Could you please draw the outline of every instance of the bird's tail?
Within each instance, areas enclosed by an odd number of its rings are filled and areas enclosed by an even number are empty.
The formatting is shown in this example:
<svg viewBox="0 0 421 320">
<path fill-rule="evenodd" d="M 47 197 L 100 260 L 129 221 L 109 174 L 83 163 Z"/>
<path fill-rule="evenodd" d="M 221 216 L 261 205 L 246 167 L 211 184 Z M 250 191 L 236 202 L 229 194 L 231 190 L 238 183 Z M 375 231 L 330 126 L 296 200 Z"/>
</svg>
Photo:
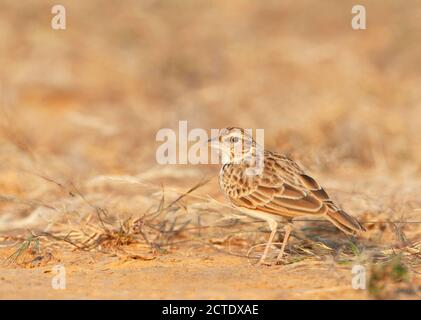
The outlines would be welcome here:
<svg viewBox="0 0 421 320">
<path fill-rule="evenodd" d="M 359 221 L 342 210 L 329 210 L 327 213 L 327 219 L 333 223 L 339 229 L 347 234 L 354 235 L 355 235 L 367 230 L 358 222 Z"/>
</svg>

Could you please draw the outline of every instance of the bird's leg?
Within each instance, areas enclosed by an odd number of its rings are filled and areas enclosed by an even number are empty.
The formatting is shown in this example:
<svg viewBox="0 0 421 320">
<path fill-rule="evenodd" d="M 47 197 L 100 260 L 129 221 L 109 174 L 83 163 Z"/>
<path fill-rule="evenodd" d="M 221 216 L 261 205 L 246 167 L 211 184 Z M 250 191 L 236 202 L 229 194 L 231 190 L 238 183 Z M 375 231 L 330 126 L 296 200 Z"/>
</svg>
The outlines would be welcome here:
<svg viewBox="0 0 421 320">
<path fill-rule="evenodd" d="M 274 219 L 268 218 L 266 217 L 265 219 L 266 221 L 269 225 L 271 232 L 269 239 L 267 243 L 263 254 L 260 260 L 259 261 L 258 265 L 262 265 L 268 253 L 269 249 L 272 244 L 273 240 L 277 230 L 277 223 Z"/>
<path fill-rule="evenodd" d="M 284 229 L 285 231 L 284 239 L 283 240 L 281 250 L 276 260 L 276 264 L 277 263 L 282 259 L 285 249 L 287 243 L 292 229 L 292 227 L 290 223 L 287 223 Z"/>
</svg>

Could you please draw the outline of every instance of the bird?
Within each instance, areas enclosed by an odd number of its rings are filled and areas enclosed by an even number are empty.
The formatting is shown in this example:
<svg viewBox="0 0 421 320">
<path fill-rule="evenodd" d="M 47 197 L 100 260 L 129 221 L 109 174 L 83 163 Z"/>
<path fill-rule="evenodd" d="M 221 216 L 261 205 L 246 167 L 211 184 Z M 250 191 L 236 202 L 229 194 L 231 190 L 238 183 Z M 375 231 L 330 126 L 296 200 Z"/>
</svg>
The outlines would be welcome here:
<svg viewBox="0 0 421 320">
<path fill-rule="evenodd" d="M 238 127 L 228 127 L 219 131 L 217 135 L 208 140 L 210 147 L 219 151 L 222 157 L 222 165 L 219 175 L 219 185 L 225 197 L 234 208 L 249 216 L 266 221 L 270 228 L 271 232 L 263 253 L 258 263 L 260 265 L 264 263 L 277 231 L 279 218 L 284 218 L 287 222 L 284 229 L 285 233 L 280 251 L 275 262 L 277 264 L 282 261 L 287 243 L 293 227 L 293 219 L 302 216 L 316 216 L 324 217 L 344 233 L 350 235 L 359 235 L 366 230 L 357 219 L 344 211 L 330 197 L 322 186 L 299 166 L 295 161 L 280 153 L 266 150 L 254 140 L 249 131 Z"/>
</svg>

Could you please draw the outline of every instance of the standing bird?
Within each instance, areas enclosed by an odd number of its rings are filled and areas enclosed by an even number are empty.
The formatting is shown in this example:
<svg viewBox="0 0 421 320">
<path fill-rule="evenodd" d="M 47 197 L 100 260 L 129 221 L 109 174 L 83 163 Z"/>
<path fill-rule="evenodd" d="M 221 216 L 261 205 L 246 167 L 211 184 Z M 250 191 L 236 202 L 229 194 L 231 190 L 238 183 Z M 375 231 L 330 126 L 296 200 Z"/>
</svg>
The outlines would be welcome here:
<svg viewBox="0 0 421 320">
<path fill-rule="evenodd" d="M 303 171 L 296 162 L 281 154 L 264 150 L 243 128 L 230 127 L 221 130 L 218 136 L 209 139 L 210 147 L 220 151 L 225 160 L 219 175 L 219 184 L 226 197 L 234 206 L 247 215 L 264 220 L 268 223 L 271 230 L 270 236 L 259 264 L 264 262 L 277 230 L 277 217 L 284 217 L 288 222 L 285 227 L 285 233 L 281 249 L 276 261 L 281 261 L 292 227 L 292 218 L 311 215 L 318 216 L 323 216 L 346 234 L 355 235 L 365 230 L 363 226 L 353 217 L 346 213 L 332 201 L 324 189 L 312 178 Z"/>
</svg>

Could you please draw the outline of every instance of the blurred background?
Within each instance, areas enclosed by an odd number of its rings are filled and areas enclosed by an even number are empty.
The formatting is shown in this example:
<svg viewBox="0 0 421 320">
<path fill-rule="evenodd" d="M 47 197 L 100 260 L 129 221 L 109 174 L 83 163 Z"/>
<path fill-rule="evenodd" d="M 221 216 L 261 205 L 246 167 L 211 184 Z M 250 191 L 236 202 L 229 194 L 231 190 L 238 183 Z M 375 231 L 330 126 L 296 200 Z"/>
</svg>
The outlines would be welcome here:
<svg viewBox="0 0 421 320">
<path fill-rule="evenodd" d="M 380 264 L 392 260 L 392 266 L 373 272 L 370 293 L 376 297 L 393 297 L 421 284 L 406 274 L 420 275 L 421 219 L 421 1 L 276 0 L 138 0 L 104 1 L 59 0 L 66 10 L 66 30 L 51 29 L 53 1 L 0 0 L 0 260 L 2 271 L 0 297 L 58 297 L 49 286 L 51 274 L 34 270 L 23 274 L 22 269 L 64 263 L 71 268 L 72 282 L 62 297 L 110 297 L 249 298 L 366 297 L 364 291 L 352 290 L 350 266 L 355 263 Z M 180 120 L 188 120 L 188 128 L 220 128 L 231 126 L 265 130 L 265 148 L 286 154 L 302 164 L 328 191 L 338 204 L 360 220 L 369 231 L 354 243 L 328 222 L 296 221 L 286 266 L 257 269 L 249 265 L 252 255 L 256 260 L 268 236 L 267 223 L 250 221 L 242 223 L 222 198 L 216 179 L 219 165 L 158 165 L 155 158 L 157 130 L 169 127 L 177 131 Z M 366 6 L 367 30 L 352 30 L 352 9 L 355 4 Z M 396 283 L 394 270 L 398 270 L 400 287 L 387 296 L 382 282 Z M 213 177 L 205 186 L 198 182 Z"/>
<path fill-rule="evenodd" d="M 380 179 L 377 195 L 382 195 L 386 177 L 409 184 L 421 178 L 421 1 L 358 1 L 367 9 L 367 30 L 352 30 L 351 25 L 353 1 L 275 1 L 155 0 L 106 2 L 64 0 L 60 2 L 66 9 L 67 30 L 52 30 L 51 25 L 53 1 L 0 1 L 0 194 L 47 199 L 52 195 L 34 174 L 42 174 L 62 180 L 82 182 L 99 175 L 137 175 L 151 172 L 157 174 L 160 182 L 165 181 L 168 170 L 156 164 L 156 132 L 162 128 L 178 129 L 178 120 L 188 120 L 189 129 L 198 127 L 206 129 L 230 126 L 265 129 L 266 148 L 289 154 L 335 187 L 336 173 L 363 180 Z M 213 166 L 196 166 L 190 175 L 181 175 L 183 183 L 193 184 L 204 172 L 217 172 Z"/>
</svg>

